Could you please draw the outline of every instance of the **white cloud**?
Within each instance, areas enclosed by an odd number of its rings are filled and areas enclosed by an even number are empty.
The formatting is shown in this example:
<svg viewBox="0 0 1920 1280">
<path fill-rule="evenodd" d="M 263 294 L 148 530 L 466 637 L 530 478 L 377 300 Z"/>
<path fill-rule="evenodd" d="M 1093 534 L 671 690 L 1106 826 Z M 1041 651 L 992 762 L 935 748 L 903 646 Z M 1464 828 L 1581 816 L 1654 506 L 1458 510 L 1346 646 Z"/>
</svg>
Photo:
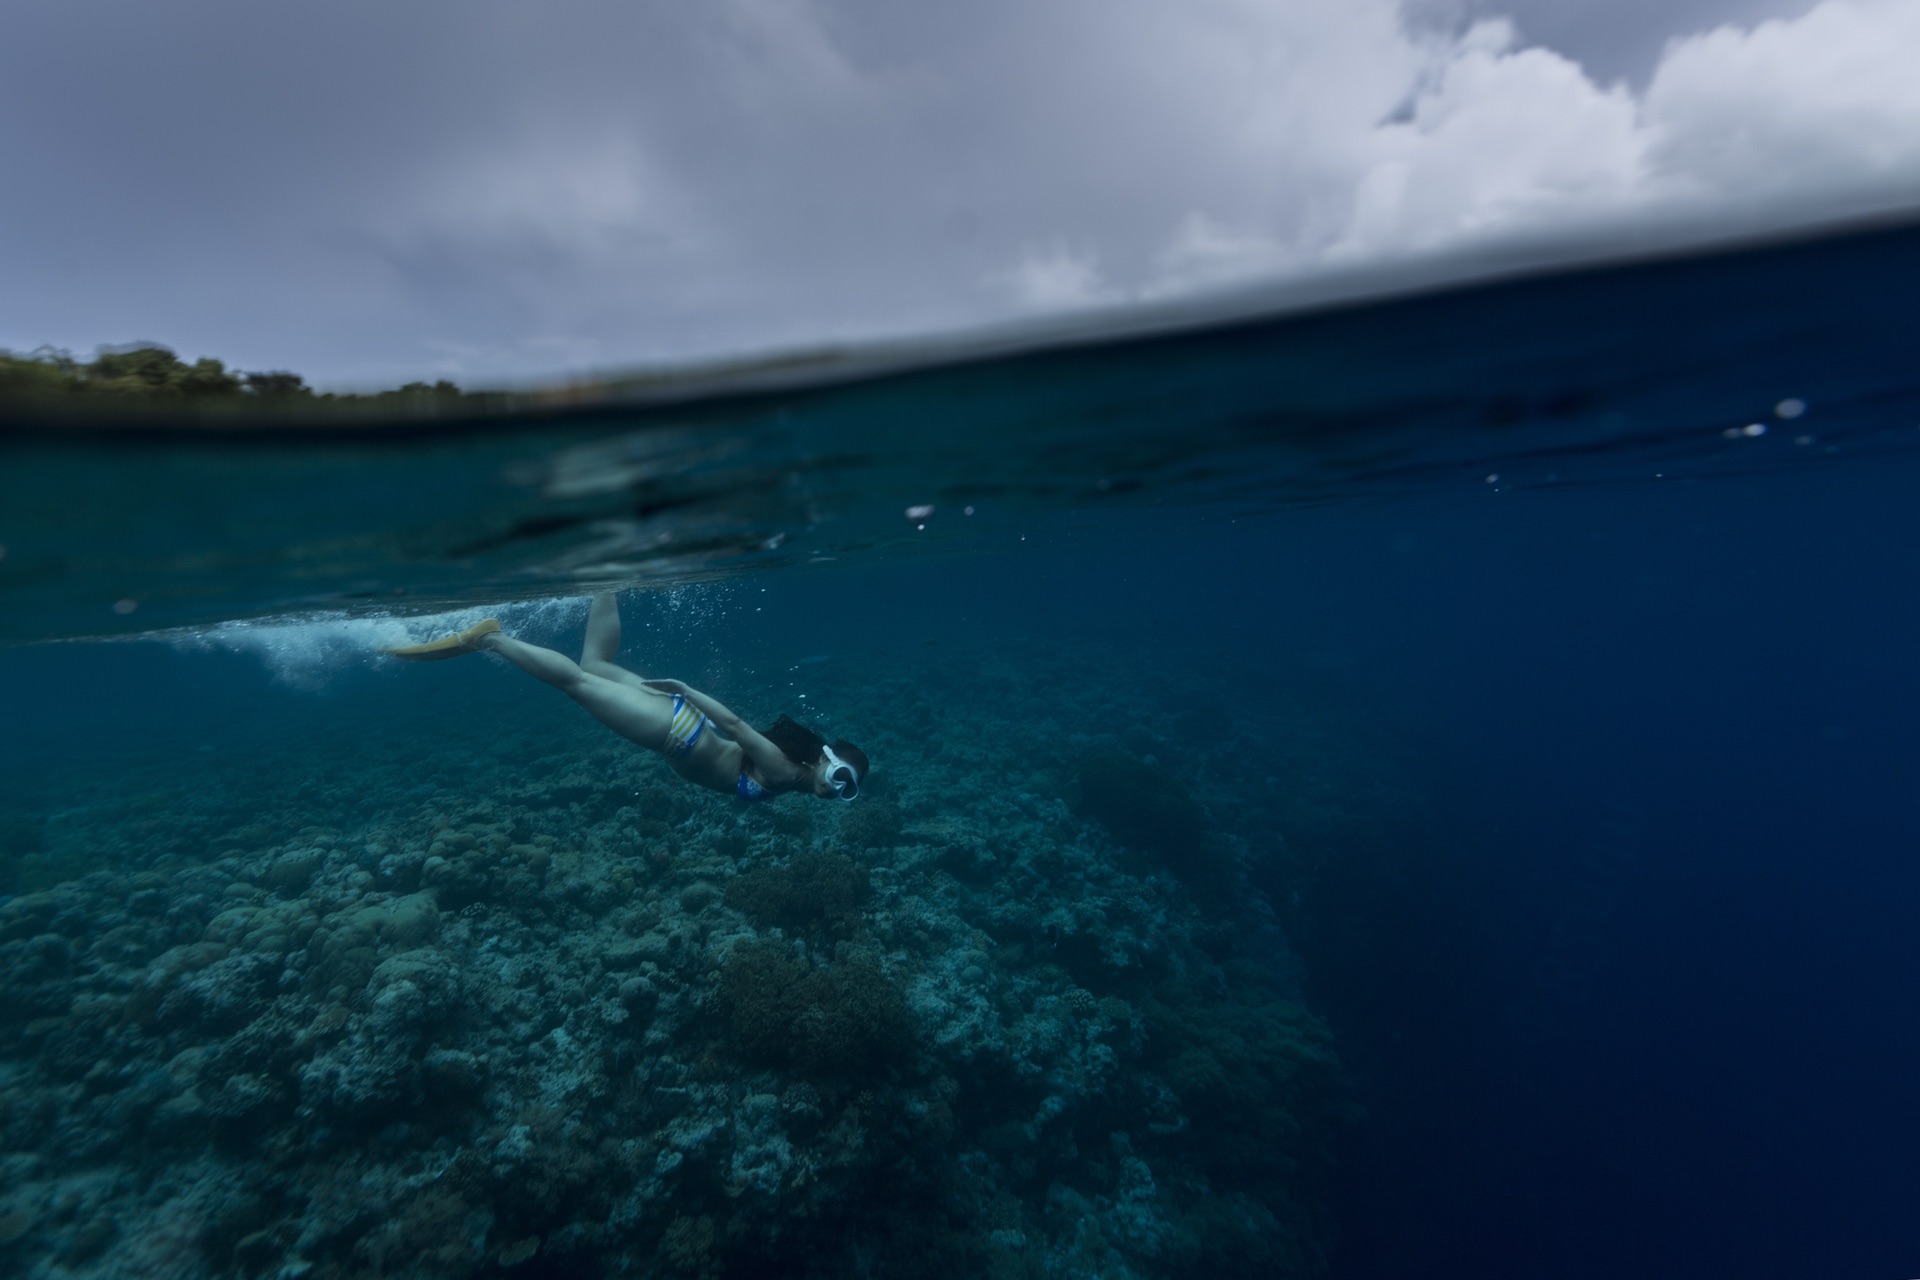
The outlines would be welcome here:
<svg viewBox="0 0 1920 1280">
<path fill-rule="evenodd" d="M 1766 22 L 1749 31 L 1728 26 L 1671 44 L 1644 95 L 1643 116 L 1653 143 L 1651 159 L 1665 183 L 1699 196 L 1752 200 L 1809 189 L 1920 192 L 1920 4 L 1910 0 L 1826 0 L 1798 20 Z"/>
<path fill-rule="evenodd" d="M 1568 219 L 1595 222 L 1630 206 L 1644 179 L 1646 143 L 1636 119 L 1636 104 L 1623 88 L 1599 89 L 1575 64 L 1546 49 L 1515 49 L 1511 29 L 1503 23 L 1482 23 L 1450 50 L 1438 73 L 1412 103 L 1409 120 L 1376 126 L 1360 146 L 1367 165 L 1354 187 L 1351 220 L 1326 251 L 1332 259 L 1359 259 L 1431 249 L 1462 238 L 1482 238 Z"/>
<path fill-rule="evenodd" d="M 1119 296 L 1104 281 L 1097 259 L 1091 252 L 1057 247 L 1027 254 L 1005 278 L 1015 302 L 1023 308 L 1037 310 L 1077 309 L 1117 300 Z"/>
<path fill-rule="evenodd" d="M 1299 257 L 1270 238 L 1245 229 L 1225 226 L 1203 213 L 1190 212 L 1181 219 L 1170 242 L 1158 261 L 1146 292 L 1152 296 L 1184 292 L 1277 274 L 1300 264 Z"/>
<path fill-rule="evenodd" d="M 1772 204 L 1783 218 L 1836 215 L 1920 199 L 1920 82 L 1910 54 L 1920 47 L 1920 0 L 1826 0 L 1797 19 L 1713 30 L 1671 41 L 1644 92 L 1594 82 L 1578 64 L 1549 49 L 1522 46 L 1505 20 L 1482 21 L 1453 41 L 1422 41 L 1402 30 L 1329 16 L 1323 28 L 1292 33 L 1327 52 L 1327 64 L 1303 74 L 1315 89 L 1303 100 L 1298 83 L 1266 81 L 1257 55 L 1187 68 L 1220 101 L 1238 101 L 1248 127 L 1227 140 L 1189 139 L 1220 160 L 1286 176 L 1286 181 L 1261 193 L 1258 181 L 1243 182 L 1219 204 L 1186 208 L 1134 274 L 1108 269 L 1102 297 L 1154 298 L 1199 288 L 1491 245 L 1515 237 L 1618 233 L 1676 218 L 1728 214 L 1730 225 L 1753 228 Z M 1081 305 L 1088 299 L 1071 289 L 1035 289 L 1024 297 L 1031 304 Z M 1215 15 L 1250 16 L 1239 0 L 1218 0 Z"/>
</svg>

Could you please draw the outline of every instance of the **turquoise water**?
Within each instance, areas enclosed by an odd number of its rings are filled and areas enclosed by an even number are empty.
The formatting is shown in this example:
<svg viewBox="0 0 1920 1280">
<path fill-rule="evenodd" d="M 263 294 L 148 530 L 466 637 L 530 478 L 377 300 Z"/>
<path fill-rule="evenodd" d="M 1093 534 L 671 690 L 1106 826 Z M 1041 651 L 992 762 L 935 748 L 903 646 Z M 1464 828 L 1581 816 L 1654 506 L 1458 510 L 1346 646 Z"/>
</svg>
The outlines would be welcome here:
<svg viewBox="0 0 1920 1280">
<path fill-rule="evenodd" d="M 9 435 L 4 466 L 0 768 L 0 1261 L 23 1276 L 946 1276 L 1910 1274 L 1914 1267 L 1914 908 L 1917 585 L 1910 538 L 1920 403 L 1902 325 L 1920 234 L 1897 229 L 1789 247 L 1572 274 L 1337 311 L 1020 351 L 869 378 L 351 442 Z M 575 653 L 594 588 L 620 587 L 627 666 L 687 680 L 763 725 L 785 712 L 865 748 L 875 768 L 851 806 L 792 796 L 754 807 L 698 790 L 497 658 L 403 665 L 374 651 L 497 613 L 510 634 Z"/>
</svg>

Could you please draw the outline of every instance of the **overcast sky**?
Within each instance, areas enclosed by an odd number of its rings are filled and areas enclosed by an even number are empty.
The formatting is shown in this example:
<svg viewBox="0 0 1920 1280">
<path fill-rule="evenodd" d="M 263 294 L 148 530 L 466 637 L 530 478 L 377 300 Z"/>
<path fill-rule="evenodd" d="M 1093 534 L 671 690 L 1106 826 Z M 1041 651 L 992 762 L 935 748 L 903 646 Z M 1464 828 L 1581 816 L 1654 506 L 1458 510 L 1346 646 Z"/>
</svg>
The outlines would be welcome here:
<svg viewBox="0 0 1920 1280">
<path fill-rule="evenodd" d="M 1524 237 L 1779 210 L 1781 219 L 1920 201 L 1920 0 L 1082 0 L 983 0 L 937 5 L 885 0 L 177 0 L 26 0 L 10 7 L 0 59 L 0 348 L 72 348 L 144 339 L 343 387 L 447 376 L 472 385 L 835 340 L 963 328 L 1070 308 L 1127 303 Z"/>
</svg>

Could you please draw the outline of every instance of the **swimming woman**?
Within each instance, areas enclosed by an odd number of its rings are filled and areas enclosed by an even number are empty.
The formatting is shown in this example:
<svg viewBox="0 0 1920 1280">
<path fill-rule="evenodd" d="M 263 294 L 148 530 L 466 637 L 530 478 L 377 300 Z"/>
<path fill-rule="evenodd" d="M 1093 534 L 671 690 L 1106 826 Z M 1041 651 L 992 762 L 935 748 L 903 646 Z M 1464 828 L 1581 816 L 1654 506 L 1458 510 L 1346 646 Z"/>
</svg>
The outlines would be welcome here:
<svg viewBox="0 0 1920 1280">
<path fill-rule="evenodd" d="M 850 742 L 826 740 L 785 716 L 765 732 L 755 730 L 719 701 L 674 679 L 644 679 L 613 662 L 622 638 L 618 610 L 613 594 L 601 593 L 593 600 L 580 661 L 502 634 L 498 621 L 489 618 L 462 632 L 430 643 L 383 650 L 392 656 L 413 660 L 437 660 L 474 652 L 492 652 L 566 694 L 608 728 L 639 745 L 660 752 L 678 775 L 697 784 L 751 802 L 793 791 L 807 791 L 822 798 L 853 801 L 868 770 L 867 756 Z"/>
</svg>

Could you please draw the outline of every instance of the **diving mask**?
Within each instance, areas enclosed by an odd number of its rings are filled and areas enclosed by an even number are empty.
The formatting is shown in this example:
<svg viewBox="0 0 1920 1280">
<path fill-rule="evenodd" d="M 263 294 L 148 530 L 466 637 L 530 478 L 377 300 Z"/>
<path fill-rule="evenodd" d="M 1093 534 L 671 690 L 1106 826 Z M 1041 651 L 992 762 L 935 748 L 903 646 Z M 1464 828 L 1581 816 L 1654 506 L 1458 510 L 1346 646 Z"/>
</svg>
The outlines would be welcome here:
<svg viewBox="0 0 1920 1280">
<path fill-rule="evenodd" d="M 838 756 L 830 747 L 822 745 L 822 754 L 828 765 L 825 776 L 827 783 L 832 786 L 837 797 L 843 801 L 852 801 L 859 793 L 860 775 L 852 765 Z"/>
</svg>

